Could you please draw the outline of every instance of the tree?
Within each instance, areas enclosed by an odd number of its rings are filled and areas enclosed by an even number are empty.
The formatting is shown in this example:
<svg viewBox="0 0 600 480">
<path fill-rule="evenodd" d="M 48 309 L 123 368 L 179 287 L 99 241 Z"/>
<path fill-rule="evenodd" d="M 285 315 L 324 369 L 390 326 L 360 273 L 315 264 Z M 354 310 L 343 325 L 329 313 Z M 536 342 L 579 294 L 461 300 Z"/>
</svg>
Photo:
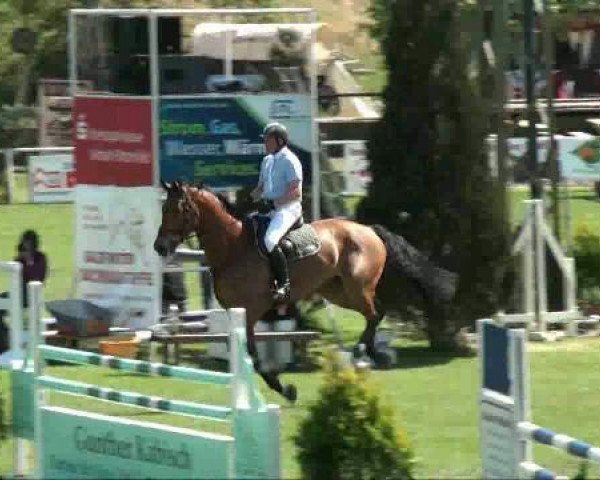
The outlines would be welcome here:
<svg viewBox="0 0 600 480">
<path fill-rule="evenodd" d="M 463 326 L 474 324 L 476 318 L 494 313 L 500 305 L 501 286 L 509 256 L 503 225 L 506 220 L 500 216 L 501 189 L 490 175 L 485 144 L 489 117 L 483 110 L 483 103 L 476 84 L 468 75 L 468 55 L 459 20 L 460 6 L 453 0 L 375 0 L 373 6 L 373 33 L 379 37 L 388 70 L 388 84 L 384 93 L 384 114 L 371 130 L 368 151 L 373 179 L 367 196 L 358 209 L 359 219 L 366 222 L 382 223 L 428 254 L 433 261 L 459 274 L 459 288 L 452 308 L 425 306 L 427 319 L 426 331 L 432 347 L 445 350 L 458 348 L 456 332 Z"/>
</svg>

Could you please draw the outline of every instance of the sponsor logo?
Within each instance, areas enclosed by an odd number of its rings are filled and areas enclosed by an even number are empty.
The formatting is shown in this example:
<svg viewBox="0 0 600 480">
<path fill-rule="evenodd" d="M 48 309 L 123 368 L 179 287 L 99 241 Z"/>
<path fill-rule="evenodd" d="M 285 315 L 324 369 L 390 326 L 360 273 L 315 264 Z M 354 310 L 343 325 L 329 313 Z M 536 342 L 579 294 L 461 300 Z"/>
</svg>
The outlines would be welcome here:
<svg viewBox="0 0 600 480">
<path fill-rule="evenodd" d="M 211 134 L 216 135 L 239 135 L 242 133 L 238 125 L 234 122 L 224 122 L 218 119 L 210 120 L 209 126 L 209 130 Z"/>
<path fill-rule="evenodd" d="M 85 115 L 78 115 L 75 127 L 76 129 L 76 138 L 79 140 L 87 140 L 88 136 L 88 126 Z"/>
<path fill-rule="evenodd" d="M 290 118 L 299 115 L 300 109 L 296 103 L 296 101 L 292 99 L 282 99 L 278 100 L 274 100 L 271 104 L 269 110 L 269 116 L 272 118 Z"/>
</svg>

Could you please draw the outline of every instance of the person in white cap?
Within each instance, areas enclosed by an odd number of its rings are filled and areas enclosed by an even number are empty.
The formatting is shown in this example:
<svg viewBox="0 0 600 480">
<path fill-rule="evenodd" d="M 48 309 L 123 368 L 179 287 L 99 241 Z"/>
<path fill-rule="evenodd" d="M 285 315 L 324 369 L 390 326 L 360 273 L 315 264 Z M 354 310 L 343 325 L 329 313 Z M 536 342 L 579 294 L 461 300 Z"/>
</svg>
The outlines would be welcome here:
<svg viewBox="0 0 600 480">
<path fill-rule="evenodd" d="M 284 302 L 289 298 L 290 284 L 287 261 L 279 243 L 281 239 L 302 215 L 302 166 L 298 158 L 288 147 L 289 136 L 286 127 L 278 123 L 270 123 L 264 128 L 263 137 L 267 154 L 261 164 L 258 184 L 250 194 L 255 202 L 261 200 L 266 206 L 265 210 L 271 219 L 263 241 L 269 254 L 269 260 L 276 282 L 273 297 L 276 302 Z"/>
</svg>

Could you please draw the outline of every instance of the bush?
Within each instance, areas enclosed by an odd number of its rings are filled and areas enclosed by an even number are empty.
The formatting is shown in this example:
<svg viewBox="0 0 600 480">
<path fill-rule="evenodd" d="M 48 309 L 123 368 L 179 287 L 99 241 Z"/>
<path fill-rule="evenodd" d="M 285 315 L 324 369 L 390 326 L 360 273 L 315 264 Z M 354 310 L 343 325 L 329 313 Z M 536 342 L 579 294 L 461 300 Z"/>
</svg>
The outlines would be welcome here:
<svg viewBox="0 0 600 480">
<path fill-rule="evenodd" d="M 298 451 L 298 459 L 302 472 L 302 478 L 312 480 L 357 480 L 412 479 L 412 454 L 405 434 L 395 430 L 390 410 L 380 405 L 377 397 L 363 382 L 363 376 L 350 369 L 341 367 L 334 351 L 326 355 L 325 376 L 324 383 L 321 388 L 319 400 L 309 408 L 309 416 L 302 422 L 298 435 L 294 438 Z"/>
<path fill-rule="evenodd" d="M 4 105 L 0 107 L 0 144 L 4 148 L 30 147 L 36 145 L 38 140 L 37 135 L 37 107 Z"/>
<path fill-rule="evenodd" d="M 587 226 L 580 226 L 577 230 L 574 240 L 574 249 L 573 254 L 576 265 L 578 292 L 579 298 L 589 296 L 591 291 L 600 288 L 600 236 L 594 233 Z"/>
</svg>

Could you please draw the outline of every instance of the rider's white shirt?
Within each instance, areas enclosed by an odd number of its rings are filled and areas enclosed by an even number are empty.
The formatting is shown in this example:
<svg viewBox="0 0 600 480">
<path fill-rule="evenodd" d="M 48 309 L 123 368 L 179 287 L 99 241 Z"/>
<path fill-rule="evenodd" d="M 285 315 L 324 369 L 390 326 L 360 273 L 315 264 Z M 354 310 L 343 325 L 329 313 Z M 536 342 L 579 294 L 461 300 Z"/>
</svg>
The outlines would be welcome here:
<svg viewBox="0 0 600 480">
<path fill-rule="evenodd" d="M 302 166 L 296 155 L 287 147 L 283 147 L 279 151 L 264 158 L 261 164 L 259 181 L 263 186 L 262 198 L 272 200 L 279 198 L 287 192 L 289 184 L 298 179 L 300 191 L 302 191 Z M 301 198 L 290 202 L 280 206 L 269 214 L 271 221 L 265 235 L 265 244 L 269 253 L 302 214 Z"/>
<path fill-rule="evenodd" d="M 259 180 L 263 187 L 262 198 L 272 200 L 279 198 L 284 195 L 287 191 L 289 183 L 298 180 L 300 183 L 300 192 L 302 189 L 302 183 L 303 177 L 302 170 L 302 166 L 296 155 L 287 147 L 284 147 L 275 153 L 265 156 L 261 164 Z"/>
</svg>

